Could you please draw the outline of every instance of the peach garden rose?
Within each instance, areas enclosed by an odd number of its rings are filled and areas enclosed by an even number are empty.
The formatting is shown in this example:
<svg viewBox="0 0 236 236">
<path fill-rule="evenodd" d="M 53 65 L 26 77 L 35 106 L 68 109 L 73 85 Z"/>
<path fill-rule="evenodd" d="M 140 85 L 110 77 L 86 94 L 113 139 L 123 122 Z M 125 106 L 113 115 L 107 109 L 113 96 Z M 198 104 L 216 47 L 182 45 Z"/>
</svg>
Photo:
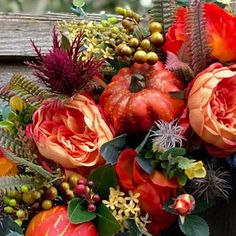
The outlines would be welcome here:
<svg viewBox="0 0 236 236">
<path fill-rule="evenodd" d="M 112 134 L 109 128 L 103 119 L 99 110 L 95 103 L 90 99 L 82 95 L 78 94 L 64 102 L 61 106 L 49 106 L 50 101 L 45 101 L 36 111 L 33 116 L 33 122 L 27 128 L 29 134 L 34 140 L 40 153 L 46 158 L 52 160 L 66 168 L 74 168 L 82 166 L 91 167 L 100 163 L 102 159 L 99 153 L 100 146 L 113 138 Z"/>
<path fill-rule="evenodd" d="M 195 79 L 190 90 L 188 99 L 189 117 L 190 124 L 199 137 L 212 146 L 209 150 L 216 152 L 217 147 L 219 156 L 226 156 L 236 151 L 236 65 L 225 67 L 219 63 L 214 63 L 198 75 Z"/>
</svg>

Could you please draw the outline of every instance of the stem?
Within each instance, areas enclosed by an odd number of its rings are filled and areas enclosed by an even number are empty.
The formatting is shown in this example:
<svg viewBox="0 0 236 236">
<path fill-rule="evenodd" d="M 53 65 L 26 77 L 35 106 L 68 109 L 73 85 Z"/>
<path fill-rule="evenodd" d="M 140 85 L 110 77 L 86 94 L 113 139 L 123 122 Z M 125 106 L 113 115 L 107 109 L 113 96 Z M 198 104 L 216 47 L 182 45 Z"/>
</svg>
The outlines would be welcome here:
<svg viewBox="0 0 236 236">
<path fill-rule="evenodd" d="M 141 91 L 144 87 L 145 89 L 145 77 L 143 75 L 139 74 L 133 74 L 131 78 L 131 82 L 129 88 L 129 89 L 131 93 L 135 93 Z"/>
</svg>

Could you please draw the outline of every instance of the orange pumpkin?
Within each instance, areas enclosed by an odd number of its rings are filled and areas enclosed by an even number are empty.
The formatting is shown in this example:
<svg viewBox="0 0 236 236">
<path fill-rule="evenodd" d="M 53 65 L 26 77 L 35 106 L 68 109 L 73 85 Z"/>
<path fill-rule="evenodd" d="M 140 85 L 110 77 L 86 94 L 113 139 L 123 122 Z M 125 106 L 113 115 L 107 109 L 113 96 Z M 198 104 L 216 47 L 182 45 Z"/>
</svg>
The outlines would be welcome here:
<svg viewBox="0 0 236 236">
<path fill-rule="evenodd" d="M 100 98 L 100 104 L 103 109 L 106 119 L 114 129 L 116 135 L 123 133 L 144 133 L 148 131 L 156 120 L 160 119 L 169 122 L 181 115 L 185 106 L 185 102 L 182 100 L 173 98 L 169 93 L 170 92 L 178 91 L 184 88 L 183 84 L 175 74 L 165 69 L 164 65 L 158 61 L 155 65 L 141 64 L 134 63 L 130 68 L 123 68 L 112 78 L 112 82 L 106 87 Z"/>
<path fill-rule="evenodd" d="M 57 206 L 49 210 L 40 212 L 35 216 L 33 218 L 30 222 L 26 231 L 26 236 L 98 236 L 98 234 L 94 225 L 92 222 L 88 222 L 77 225 L 73 224 L 71 224 L 68 217 L 67 210 L 65 206 Z"/>
</svg>

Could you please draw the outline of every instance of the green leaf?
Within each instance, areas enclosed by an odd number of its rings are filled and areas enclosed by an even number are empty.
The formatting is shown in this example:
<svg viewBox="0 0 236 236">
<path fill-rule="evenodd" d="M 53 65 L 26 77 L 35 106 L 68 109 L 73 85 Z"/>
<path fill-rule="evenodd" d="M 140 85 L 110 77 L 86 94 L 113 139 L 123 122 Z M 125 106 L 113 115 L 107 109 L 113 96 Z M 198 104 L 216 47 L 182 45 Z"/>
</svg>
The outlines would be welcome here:
<svg viewBox="0 0 236 236">
<path fill-rule="evenodd" d="M 169 207 L 174 204 L 174 199 L 170 198 L 172 199 L 169 199 L 164 203 L 163 208 L 165 211 L 175 215 L 179 215 L 172 209 L 174 208 Z"/>
<path fill-rule="evenodd" d="M 182 156 L 186 155 L 186 150 L 183 148 L 177 147 L 173 147 L 175 148 L 171 148 L 169 149 L 161 155 L 160 154 L 160 158 L 159 156 L 160 160 L 168 160 L 169 155 L 171 155 L 173 157 Z"/>
<path fill-rule="evenodd" d="M 151 236 L 151 234 L 150 234 L 144 229 L 137 225 L 135 221 L 133 220 L 135 219 L 127 219 L 125 222 L 129 231 L 129 235 L 132 236 L 141 236 L 143 235 L 147 236 Z"/>
<path fill-rule="evenodd" d="M 181 90 L 179 91 L 170 92 L 168 93 L 172 96 L 171 97 L 178 99 L 184 100 L 185 98 L 185 92 L 187 91 L 183 90 Z"/>
<path fill-rule="evenodd" d="M 134 159 L 138 162 L 139 165 L 146 173 L 151 174 L 153 172 L 154 168 L 154 166 L 152 164 L 152 160 L 148 160 L 140 156 L 138 156 Z"/>
<path fill-rule="evenodd" d="M 195 199 L 196 203 L 194 210 L 193 209 L 192 214 L 200 213 L 206 211 L 207 209 L 212 207 L 215 203 L 215 201 L 212 201 L 214 200 L 207 202 L 205 199 L 201 198 L 197 198 L 199 199 Z"/>
<path fill-rule="evenodd" d="M 112 235 L 116 233 L 120 230 L 120 225 L 118 222 L 107 207 L 102 203 L 100 203 L 99 205 L 98 203 L 96 214 L 97 212 L 97 216 L 95 220 L 96 227 L 98 230 L 100 235 L 104 236 L 108 236 Z"/>
<path fill-rule="evenodd" d="M 8 120 L 3 120 L 5 121 L 0 121 L 0 128 L 4 128 L 9 130 L 13 128 L 14 127 L 14 123 Z"/>
<path fill-rule="evenodd" d="M 96 217 L 96 214 L 93 212 L 88 212 L 83 205 L 83 200 L 79 198 L 74 198 L 69 202 L 68 209 L 68 213 L 69 219 L 72 224 L 78 224 L 90 221 Z"/>
<path fill-rule="evenodd" d="M 143 148 L 145 145 L 150 135 L 151 131 L 151 128 L 149 131 L 142 142 L 141 143 L 135 150 L 137 153 L 140 153 Z"/>
<path fill-rule="evenodd" d="M 83 7 L 85 5 L 85 1 L 83 0 L 73 0 L 73 5 L 76 7 Z"/>
<path fill-rule="evenodd" d="M 94 183 L 94 187 L 93 189 L 94 193 L 98 193 L 102 199 L 108 199 L 110 191 L 109 190 L 110 187 L 116 188 L 117 184 L 117 180 L 116 175 L 114 168 L 111 164 L 108 164 L 99 168 L 98 168 L 89 175 L 88 180 L 92 180 Z"/>
<path fill-rule="evenodd" d="M 9 114 L 13 112 L 10 111 L 12 111 L 10 107 L 11 106 L 4 106 L 3 108 L 2 106 L 1 112 L 3 121 L 4 120 L 6 120 L 8 118 L 9 119 L 8 115 L 9 117 Z"/>
<path fill-rule="evenodd" d="M 22 236 L 24 235 L 22 230 L 23 229 L 19 227 L 18 224 L 16 224 L 10 216 L 7 216 L 5 215 L 1 223 L 3 224 L 0 225 L 0 235 L 9 236 Z M 1 226 L 2 225 L 2 228 Z"/>
<path fill-rule="evenodd" d="M 181 174 L 176 176 L 179 184 L 182 186 L 186 186 L 185 185 L 187 181 L 187 177 L 185 175 Z"/>
<path fill-rule="evenodd" d="M 184 224 L 182 224 L 180 218 L 179 221 L 179 226 L 182 232 L 187 236 L 209 236 L 209 228 L 207 222 L 202 218 L 196 215 L 188 215 L 190 216 L 186 216 L 185 219 Z"/>
<path fill-rule="evenodd" d="M 65 50 L 65 51 L 69 49 L 70 45 L 70 44 L 69 40 L 63 33 L 61 39 L 61 43 L 60 47 Z"/>
<path fill-rule="evenodd" d="M 102 146 L 100 149 L 100 153 L 107 162 L 112 164 L 113 165 L 116 163 L 121 149 L 123 148 L 126 143 L 126 140 L 127 134 L 122 134 L 122 135 L 115 137 L 113 140 L 109 141 L 102 145 Z"/>
</svg>

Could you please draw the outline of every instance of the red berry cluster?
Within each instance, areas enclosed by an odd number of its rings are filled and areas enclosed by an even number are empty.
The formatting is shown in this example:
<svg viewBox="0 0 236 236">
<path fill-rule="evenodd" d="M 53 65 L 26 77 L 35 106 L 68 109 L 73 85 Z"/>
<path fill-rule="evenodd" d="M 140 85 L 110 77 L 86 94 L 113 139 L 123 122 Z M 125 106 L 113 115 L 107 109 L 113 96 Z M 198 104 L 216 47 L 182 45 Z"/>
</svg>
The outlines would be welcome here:
<svg viewBox="0 0 236 236">
<path fill-rule="evenodd" d="M 87 210 L 91 212 L 97 211 L 96 210 L 96 206 L 95 204 L 100 201 L 100 197 L 98 194 L 94 194 L 93 192 L 94 182 L 92 181 L 87 181 L 83 179 L 80 179 L 77 184 L 77 185 L 74 189 L 74 194 L 79 197 L 83 198 L 85 200 L 87 204 Z"/>
</svg>

